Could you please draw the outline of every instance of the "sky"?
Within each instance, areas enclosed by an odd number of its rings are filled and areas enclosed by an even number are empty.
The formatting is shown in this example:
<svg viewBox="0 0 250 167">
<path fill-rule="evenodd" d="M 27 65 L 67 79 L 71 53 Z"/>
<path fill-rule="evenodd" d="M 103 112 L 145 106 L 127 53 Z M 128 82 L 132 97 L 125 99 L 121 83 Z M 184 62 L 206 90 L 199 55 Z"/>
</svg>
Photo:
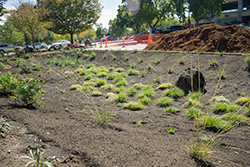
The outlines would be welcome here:
<svg viewBox="0 0 250 167">
<path fill-rule="evenodd" d="M 97 23 L 102 23 L 104 28 L 108 28 L 108 23 L 110 19 L 114 19 L 116 17 L 118 6 L 119 5 L 121 4 L 121 0 L 99 0 L 99 1 L 103 7 L 100 18 L 98 19 Z M 8 0 L 4 5 L 5 8 L 10 9 L 14 9 L 17 4 L 18 6 L 18 0 Z M 31 0 L 29 1 L 34 1 L 35 3 L 35 0 Z M 3 20 L 5 19 L 3 18 L 2 18 Z M 24 1 L 26 0 L 22 0 Z"/>
</svg>

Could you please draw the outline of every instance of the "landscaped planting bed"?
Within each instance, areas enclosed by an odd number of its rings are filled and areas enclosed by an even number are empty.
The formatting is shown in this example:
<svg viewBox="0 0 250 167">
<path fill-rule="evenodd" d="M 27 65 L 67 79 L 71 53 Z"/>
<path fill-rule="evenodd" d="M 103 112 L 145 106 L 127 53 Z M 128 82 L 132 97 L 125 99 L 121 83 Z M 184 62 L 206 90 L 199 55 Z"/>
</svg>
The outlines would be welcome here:
<svg viewBox="0 0 250 167">
<path fill-rule="evenodd" d="M 6 56 L 0 58 L 0 89 L 1 93 L 0 102 L 1 127 L 0 150 L 0 166 L 24 166 L 28 161 L 24 156 L 30 156 L 29 149 L 34 151 L 38 148 L 45 151 L 45 157 L 54 156 L 58 158 L 50 161 L 58 166 L 104 166 L 108 167 L 115 166 L 135 167 L 168 166 L 188 167 L 193 166 L 250 166 L 249 156 L 250 148 L 249 118 L 250 114 L 250 90 L 249 55 L 237 55 L 196 53 L 179 53 L 139 51 L 102 51 L 69 50 L 63 51 L 30 54 L 19 57 L 15 56 Z M 206 84 L 204 92 L 191 92 L 187 94 L 175 85 L 180 73 L 193 66 L 204 75 Z"/>
</svg>

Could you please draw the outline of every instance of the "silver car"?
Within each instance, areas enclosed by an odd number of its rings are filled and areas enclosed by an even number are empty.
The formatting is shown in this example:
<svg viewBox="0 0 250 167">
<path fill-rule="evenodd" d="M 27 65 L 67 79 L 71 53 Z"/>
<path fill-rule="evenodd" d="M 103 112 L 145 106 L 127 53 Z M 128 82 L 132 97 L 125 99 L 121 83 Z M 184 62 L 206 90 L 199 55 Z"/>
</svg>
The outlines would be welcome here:
<svg viewBox="0 0 250 167">
<path fill-rule="evenodd" d="M 14 45 L 9 44 L 0 44 L 0 52 L 6 53 L 9 52 L 13 52 L 17 49 L 16 48 Z"/>
<path fill-rule="evenodd" d="M 71 43 L 67 40 L 61 40 L 57 41 L 55 44 L 54 42 L 50 48 L 50 50 L 53 49 L 57 50 L 58 49 L 67 47 L 68 43 L 69 44 Z"/>
</svg>

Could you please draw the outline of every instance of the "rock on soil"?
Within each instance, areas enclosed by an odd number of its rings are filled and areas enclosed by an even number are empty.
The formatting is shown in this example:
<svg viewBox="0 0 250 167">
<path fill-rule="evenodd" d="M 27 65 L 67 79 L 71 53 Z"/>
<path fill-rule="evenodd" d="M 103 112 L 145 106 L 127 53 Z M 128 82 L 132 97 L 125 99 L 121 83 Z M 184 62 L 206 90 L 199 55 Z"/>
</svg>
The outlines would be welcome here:
<svg viewBox="0 0 250 167">
<path fill-rule="evenodd" d="M 198 52 L 202 50 L 208 52 L 220 52 L 222 51 L 234 53 L 239 53 L 250 52 L 250 30 L 249 30 L 242 26 L 236 25 L 226 26 L 222 26 L 211 24 L 206 24 L 208 25 L 203 25 L 196 28 L 188 29 L 180 31 L 177 31 L 167 34 L 157 41 L 147 46 L 144 50 L 160 50 L 183 51 L 194 51 Z"/>
</svg>

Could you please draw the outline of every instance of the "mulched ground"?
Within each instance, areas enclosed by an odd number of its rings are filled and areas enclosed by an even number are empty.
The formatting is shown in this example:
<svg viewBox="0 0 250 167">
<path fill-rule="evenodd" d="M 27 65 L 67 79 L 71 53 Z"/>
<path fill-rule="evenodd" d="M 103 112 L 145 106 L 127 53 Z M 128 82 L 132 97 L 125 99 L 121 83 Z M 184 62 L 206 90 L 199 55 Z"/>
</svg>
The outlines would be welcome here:
<svg viewBox="0 0 250 167">
<path fill-rule="evenodd" d="M 4 96 L 0 96 L 0 116 L 14 128 L 6 133 L 6 138 L 0 138 L 0 165 L 6 167 L 15 167 L 20 166 L 20 156 L 29 154 L 29 150 L 34 148 L 38 145 L 45 150 L 47 156 L 57 156 L 60 161 L 56 164 L 61 167 L 95 167 L 99 166 L 110 167 L 145 167 L 160 166 L 164 167 L 223 166 L 231 167 L 240 166 L 250 166 L 249 154 L 250 148 L 250 126 L 236 128 L 224 134 L 217 139 L 213 155 L 206 164 L 194 161 L 189 155 L 188 148 L 195 139 L 195 134 L 193 128 L 193 121 L 184 116 L 184 109 L 180 106 L 187 101 L 185 97 L 174 101 L 173 106 L 180 108 L 181 112 L 176 114 L 165 113 L 163 108 L 156 106 L 156 100 L 162 97 L 162 91 L 158 89 L 151 105 L 140 111 L 132 111 L 124 109 L 113 102 L 105 102 L 106 91 L 101 91 L 103 95 L 99 97 L 86 97 L 78 91 L 70 91 L 69 88 L 73 83 L 60 74 L 66 71 L 74 70 L 78 67 L 58 67 L 50 64 L 51 73 L 46 76 L 47 66 L 46 61 L 58 55 L 75 56 L 75 51 L 38 54 L 37 56 L 32 56 L 31 60 L 42 65 L 42 71 L 33 72 L 27 76 L 34 77 L 41 73 L 40 79 L 47 80 L 43 87 L 46 92 L 43 101 L 49 105 L 35 105 L 35 108 L 26 108 L 15 105 L 14 101 Z M 92 64 L 108 67 L 121 67 L 127 70 L 133 62 L 136 70 L 146 71 L 145 77 L 135 76 L 127 76 L 128 88 L 136 83 L 152 84 L 157 76 L 161 76 L 161 83 L 176 81 L 180 72 L 190 67 L 199 65 L 206 79 L 206 88 L 207 92 L 202 98 L 204 112 L 209 108 L 208 100 L 212 97 L 218 82 L 216 75 L 226 61 L 225 71 L 229 77 L 220 83 L 223 87 L 217 90 L 219 95 L 226 96 L 232 103 L 244 93 L 250 97 L 250 73 L 244 69 L 244 57 L 236 55 L 226 55 L 206 54 L 202 55 L 192 54 L 144 52 L 107 52 L 95 51 L 97 55 L 94 61 L 82 58 L 82 65 Z M 89 113 L 93 102 L 100 111 L 108 111 L 116 114 L 108 124 L 95 121 Z M 211 68 L 209 62 L 210 58 L 216 58 L 219 66 L 217 69 Z M 171 134 L 166 130 L 167 126 L 175 128 L 175 134 Z M 152 71 L 146 68 L 149 63 L 153 66 Z M 168 74 L 168 70 L 171 66 L 174 74 Z M 141 119 L 142 128 L 135 124 Z M 184 66 L 178 63 L 182 57 L 184 61 Z M 200 130 L 207 135 L 213 135 L 208 131 Z M 136 101 L 136 97 L 132 97 L 127 101 Z M 139 63 L 138 58 L 143 58 L 143 62 Z M 156 59 L 160 59 L 160 63 L 156 65 Z M 13 71 L 19 71 L 12 65 Z M 160 84 L 155 83 L 154 89 Z M 237 84 L 237 90 L 233 85 Z M 105 53 L 107 58 L 103 59 Z M 114 61 L 113 55 L 117 57 Z M 10 65 L 14 62 L 8 61 Z M 126 62 L 126 57 L 130 58 Z M 65 89 L 65 93 L 60 92 Z"/>
<path fill-rule="evenodd" d="M 250 52 L 250 31 L 243 26 L 235 25 L 226 26 L 222 26 L 211 24 L 206 24 L 195 28 L 177 31 L 167 34 L 157 41 L 151 44 L 144 49 L 147 50 L 160 50 L 183 51 L 194 51 L 198 52 L 202 51 L 211 52 L 222 52 L 239 53 Z"/>
</svg>

